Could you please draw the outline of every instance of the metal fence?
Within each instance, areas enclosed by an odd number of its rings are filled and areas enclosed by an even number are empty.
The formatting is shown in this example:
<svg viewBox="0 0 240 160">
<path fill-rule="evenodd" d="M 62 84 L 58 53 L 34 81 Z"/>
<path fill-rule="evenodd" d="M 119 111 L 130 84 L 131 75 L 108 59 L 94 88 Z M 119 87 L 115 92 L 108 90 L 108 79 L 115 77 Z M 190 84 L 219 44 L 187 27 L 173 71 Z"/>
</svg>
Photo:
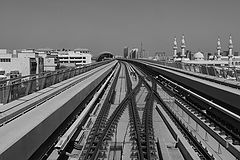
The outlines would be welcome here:
<svg viewBox="0 0 240 160">
<path fill-rule="evenodd" d="M 43 74 L 31 75 L 17 78 L 5 80 L 0 81 L 0 103 L 5 104 L 35 92 L 50 86 L 54 84 L 58 83 L 75 76 L 79 75 L 92 69 L 96 68 L 101 65 L 111 62 L 111 60 L 107 61 L 105 61 L 89 64 L 91 65 L 86 65 L 81 67 L 71 68 L 64 69 L 51 72 L 41 73 Z"/>
<path fill-rule="evenodd" d="M 185 70 L 190 71 L 207 75 L 219 77 L 228 79 L 238 81 L 240 81 L 240 68 L 234 67 L 225 67 L 215 66 L 203 64 L 190 64 L 178 62 L 170 63 L 164 62 L 160 62 L 160 64 L 173 67 L 176 68 Z"/>
</svg>

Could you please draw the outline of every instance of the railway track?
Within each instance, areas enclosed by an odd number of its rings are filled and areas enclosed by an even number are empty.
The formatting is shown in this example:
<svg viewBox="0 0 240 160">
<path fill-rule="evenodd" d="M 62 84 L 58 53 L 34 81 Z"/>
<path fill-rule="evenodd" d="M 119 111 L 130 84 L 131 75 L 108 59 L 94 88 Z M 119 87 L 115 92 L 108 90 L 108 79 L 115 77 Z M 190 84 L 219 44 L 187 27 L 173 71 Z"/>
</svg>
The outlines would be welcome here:
<svg viewBox="0 0 240 160">
<path fill-rule="evenodd" d="M 129 69 L 132 68 L 126 64 L 121 63 L 121 68 L 116 72 L 114 77 L 111 83 L 105 91 L 106 92 L 103 103 L 99 108 L 93 110 L 91 114 L 96 116 L 95 120 L 91 121 L 87 120 L 84 126 L 91 126 L 89 130 L 88 128 L 88 134 L 80 136 L 81 130 L 77 134 L 81 137 L 79 141 L 75 141 L 73 148 L 78 151 L 78 154 L 74 154 L 66 152 L 68 150 L 62 150 L 57 154 L 63 155 L 64 158 L 68 157 L 71 159 L 72 155 L 82 160 L 89 159 L 103 159 L 107 157 L 107 150 L 111 150 L 112 147 L 117 148 L 117 144 L 121 142 L 114 141 L 115 146 L 108 145 L 111 144 L 114 136 L 116 141 L 116 136 L 118 124 L 124 112 L 125 114 L 128 110 L 129 122 L 127 126 L 129 134 L 129 142 L 126 143 L 132 143 L 131 154 L 129 154 L 129 158 L 135 159 L 139 159 L 143 160 L 148 159 L 154 160 L 159 158 L 156 154 L 154 134 L 153 130 L 152 121 L 153 100 L 153 92 L 148 89 L 147 101 L 143 110 L 142 118 L 139 115 L 139 110 L 138 106 L 136 102 L 136 94 L 138 94 L 140 90 L 140 87 L 146 87 L 140 79 L 133 84 L 131 83 L 137 79 L 135 74 L 131 75 L 132 74 L 128 72 L 133 72 L 133 69 Z M 115 109 L 111 111 L 112 104 L 114 100 L 112 100 L 114 95 L 117 83 L 118 77 L 125 77 L 125 81 L 120 83 L 123 88 L 127 89 L 125 95 L 120 102 L 116 105 Z M 120 69 L 124 70 L 125 74 L 120 76 Z M 117 156 L 117 151 L 114 151 L 114 156 Z M 83 140 L 84 142 L 83 146 L 80 145 Z M 148 108 L 149 105 L 151 105 L 152 107 Z M 122 147 L 124 147 L 124 141 Z M 54 147 L 59 150 L 59 148 Z M 123 84 L 127 86 L 122 85 Z"/>
<path fill-rule="evenodd" d="M 148 92 L 146 99 L 146 103 L 144 109 L 142 117 L 142 123 L 140 131 L 141 136 L 142 140 L 140 141 L 144 142 L 140 145 L 143 149 L 143 153 L 144 159 L 153 159 L 151 160 L 158 159 L 158 158 L 156 154 L 155 142 L 153 124 L 153 116 L 152 118 L 153 113 L 153 109 L 154 95 L 153 96 L 154 91 L 156 88 L 156 83 L 152 82 L 152 88 L 147 82 L 136 69 L 131 66 L 132 69 L 130 70 L 134 70 L 134 73 L 140 78 L 140 82 L 147 88 Z M 137 113 L 136 108 L 135 106 L 135 113 Z M 138 117 L 136 120 L 139 121 L 140 121 Z"/>
<path fill-rule="evenodd" d="M 148 68 L 148 71 L 152 72 L 156 77 L 160 74 L 173 81 L 188 89 L 205 98 L 208 102 L 204 102 L 194 95 L 186 97 L 197 103 L 201 108 L 205 108 L 209 113 L 209 115 L 211 111 L 212 113 L 218 121 L 224 121 L 225 124 L 233 130 L 240 130 L 239 123 L 240 118 L 239 111 L 240 113 L 239 106 L 237 100 L 240 94 L 239 89 L 235 86 L 240 86 L 232 81 L 227 80 L 223 79 L 220 81 L 213 81 L 210 79 L 203 77 L 207 75 L 196 74 L 197 76 L 191 73 L 177 69 L 153 63 L 145 62 L 147 63 L 136 60 L 128 60 L 128 62 L 134 63 L 134 64 L 143 68 Z M 234 86 L 229 86 L 228 83 L 229 83 Z M 212 103 L 208 103 L 211 101 Z M 216 103 L 218 106 L 217 108 Z"/>
<path fill-rule="evenodd" d="M 143 151 L 141 150 L 140 137 L 139 132 L 140 134 L 139 127 L 139 120 L 140 119 L 136 120 L 136 111 L 135 109 L 135 114 L 133 113 L 135 107 L 134 102 L 132 96 L 137 92 L 138 88 L 139 85 L 132 90 L 131 79 L 130 81 L 128 73 L 126 73 L 127 81 L 127 94 L 125 97 L 113 112 L 107 121 L 105 126 L 101 129 L 102 133 L 98 138 L 94 147 L 93 143 L 94 145 L 93 141 L 88 147 L 86 152 L 83 151 L 83 153 L 80 158 L 85 159 L 95 159 L 98 157 L 103 158 L 104 154 L 101 150 L 101 149 L 105 147 L 102 145 L 108 143 L 105 141 L 107 141 L 111 140 L 112 136 L 117 124 L 120 117 L 127 106 L 129 106 L 130 120 L 130 126 L 134 128 L 134 135 L 136 135 L 136 137 L 134 136 L 132 137 L 136 138 L 136 142 L 138 147 L 138 153 L 137 157 L 140 157 L 140 159 L 143 159 Z M 95 140 L 97 139 L 95 138 L 89 137 L 94 141 Z M 92 129 L 96 134 L 95 130 L 96 131 L 94 127 Z M 97 116 L 101 116 L 101 114 Z"/>
<path fill-rule="evenodd" d="M 99 149 L 103 143 L 103 138 L 105 137 L 101 136 L 104 134 L 104 130 L 106 127 L 107 123 L 107 119 L 110 108 L 110 104 L 109 99 L 111 98 L 111 94 L 113 90 L 113 89 L 116 85 L 118 75 L 119 77 L 119 71 L 121 70 L 118 70 L 118 72 L 112 84 L 110 90 L 107 95 L 103 105 L 104 106 L 100 111 L 99 115 L 98 115 L 96 120 L 90 132 L 86 141 L 86 144 L 81 154 L 80 159 L 89 159 L 97 154 Z"/>
<path fill-rule="evenodd" d="M 141 160 L 145 158 L 144 157 L 143 146 L 141 142 L 143 142 L 142 135 L 141 135 L 142 130 L 142 126 L 139 115 L 137 110 L 136 103 L 134 95 L 131 95 L 128 110 L 129 108 L 129 113 L 131 133 L 130 134 L 132 141 L 133 149 L 132 149 L 133 151 L 131 156 L 132 158 L 141 159 Z M 127 92 L 131 92 L 132 90 L 132 84 L 129 76 L 126 77 L 127 84 L 129 91 Z M 139 90 L 138 86 L 134 89 Z M 127 75 L 130 73 L 126 73 Z M 140 84 L 140 83 L 141 82 L 137 83 Z"/>
<path fill-rule="evenodd" d="M 119 145 L 122 147 L 118 153 L 119 143 L 117 135 L 119 124 L 124 114 L 128 113 L 128 129 L 129 143 L 131 143 L 129 158 L 142 160 L 149 159 L 153 160 L 162 159 L 161 150 L 159 143 L 155 138 L 153 124 L 153 116 L 154 109 L 164 118 L 163 111 L 158 107 L 153 107 L 157 103 L 160 105 L 171 119 L 190 146 L 199 159 L 222 159 L 227 158 L 223 155 L 227 152 L 227 157 L 232 157 L 238 158 L 239 154 L 238 145 L 239 135 L 223 125 L 212 117 L 203 109 L 190 101 L 186 95 L 193 95 L 188 90 L 162 76 L 157 76 L 152 73 L 141 68 L 125 63 L 120 63 L 119 68 L 113 77 L 109 86 L 105 91 L 104 99 L 101 105 L 92 110 L 91 115 L 95 115 L 96 118 L 90 118 L 81 126 L 87 126 L 88 129 L 84 131 L 83 130 L 76 132 L 74 137 L 80 137 L 72 145 L 67 144 L 71 149 L 67 148 L 58 153 L 62 158 L 69 159 L 73 157 L 83 160 L 92 159 L 108 159 L 115 156 L 120 152 L 121 157 L 123 157 L 124 145 Z M 120 96 L 119 103 L 115 105 L 113 110 L 114 99 L 116 92 L 116 88 L 118 84 L 118 79 L 121 79 L 120 86 L 126 89 L 126 93 Z M 144 107 L 140 108 L 138 103 L 139 99 L 136 95 L 140 93 L 141 88 L 145 88 L 146 95 Z M 183 151 L 186 151 L 178 144 L 182 143 L 178 136 L 176 137 L 176 147 Z M 166 96 L 173 101 L 171 102 L 166 101 Z M 70 150 L 77 150 L 74 155 Z M 190 150 L 188 154 L 193 154 Z M 125 70 L 120 74 L 121 70 Z M 126 81 L 122 81 L 124 77 Z M 202 135 L 204 131 L 204 138 Z"/>
<path fill-rule="evenodd" d="M 119 68 L 115 73 L 105 92 L 101 99 L 101 105 L 96 104 L 96 107 L 90 112 L 92 112 L 81 129 L 75 134 L 72 145 L 68 144 L 69 148 L 63 149 L 59 155 L 66 159 L 76 158 L 81 160 L 94 159 L 119 159 L 123 159 L 127 157 L 134 160 L 137 159 L 143 160 L 150 159 L 150 160 L 163 159 L 162 146 L 161 142 L 155 136 L 154 130 L 159 129 L 153 127 L 153 112 L 157 112 L 162 117 L 176 141 L 174 148 L 179 148 L 185 158 L 194 157 L 198 159 L 214 159 L 239 158 L 239 153 L 238 134 L 227 128 L 219 122 L 214 119 L 202 108 L 191 102 L 187 97 L 187 95 L 195 94 L 186 89 L 162 76 L 157 76 L 153 73 L 129 64 L 120 62 Z M 121 129 L 123 118 L 125 117 L 124 121 L 128 121 L 125 125 L 125 131 L 124 140 L 119 139 L 119 126 Z M 178 138 L 182 136 L 173 133 L 172 125 L 176 126 L 184 139 Z M 143 96 L 145 100 L 144 104 L 140 104 L 139 98 Z M 189 150 L 182 144 L 187 142 L 191 149 Z M 173 124 L 167 124 L 167 117 L 170 118 Z M 117 86 L 121 88 L 117 93 Z M 114 99 L 119 96 L 119 100 Z M 128 119 L 125 118 L 128 114 Z"/>
<path fill-rule="evenodd" d="M 190 101 L 189 101 L 188 97 L 195 93 L 188 90 L 183 88 L 183 87 L 160 75 L 159 74 L 155 80 L 158 84 L 161 91 L 160 92 L 155 90 L 154 94 L 158 101 L 164 108 L 168 114 L 173 120 L 178 127 L 198 154 L 201 159 L 225 159 L 230 157 L 238 159 L 240 158 L 239 141 L 239 133 L 226 127 L 226 125 L 220 122 L 215 119 L 210 115 L 200 106 L 198 106 Z M 165 95 L 170 99 L 172 99 L 172 104 L 169 104 L 163 100 Z M 156 75 L 145 69 L 141 68 L 145 73 L 151 73 L 151 77 L 156 77 Z M 198 97 L 203 101 L 203 97 L 199 96 Z M 159 113 L 161 111 L 157 108 Z"/>
<path fill-rule="evenodd" d="M 68 154 L 69 149 L 71 150 L 73 146 L 78 147 L 78 143 L 73 143 L 72 139 L 76 138 L 76 134 L 80 133 L 81 126 L 82 128 L 87 121 L 87 118 L 89 115 L 93 110 L 93 106 L 97 105 L 99 102 L 99 98 L 101 98 L 102 97 L 104 92 L 109 84 L 109 80 L 115 71 L 117 67 L 117 66 L 112 69 L 112 70 L 109 75 L 110 76 L 106 78 L 85 98 L 73 112 L 73 113 L 68 116 L 67 118 L 55 131 L 40 147 L 31 157 L 30 159 L 36 160 L 37 159 L 41 160 L 54 159 L 62 159 L 66 158 L 66 154 Z M 95 109 L 94 112 L 96 112 Z M 78 121 L 77 123 L 75 122 Z"/>
</svg>

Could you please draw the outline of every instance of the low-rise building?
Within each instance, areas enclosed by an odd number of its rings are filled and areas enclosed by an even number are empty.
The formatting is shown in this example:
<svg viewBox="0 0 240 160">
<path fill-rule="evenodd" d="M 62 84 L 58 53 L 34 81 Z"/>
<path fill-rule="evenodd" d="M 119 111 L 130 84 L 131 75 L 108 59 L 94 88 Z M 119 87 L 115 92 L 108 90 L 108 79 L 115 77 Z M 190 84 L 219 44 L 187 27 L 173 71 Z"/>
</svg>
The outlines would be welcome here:
<svg viewBox="0 0 240 160">
<path fill-rule="evenodd" d="M 89 50 L 87 49 L 76 49 L 72 51 L 59 51 L 58 55 L 60 63 L 60 65 L 69 66 L 67 67 L 72 67 L 76 66 L 83 65 L 91 63 L 91 59 L 92 55 L 91 55 Z"/>
<path fill-rule="evenodd" d="M 36 49 L 35 51 L 38 55 L 39 56 L 43 58 L 44 60 L 44 71 L 54 71 L 59 68 L 59 64 L 60 66 L 58 56 L 57 54 L 51 54 L 56 52 L 55 51 L 55 50 L 47 48 L 42 48 L 44 49 Z"/>
<path fill-rule="evenodd" d="M 18 73 L 22 76 L 24 76 L 32 74 L 38 74 L 44 71 L 44 61 L 42 57 L 41 57 L 31 49 L 32 50 L 22 50 L 18 51 L 14 50 L 12 53 L 8 52 L 2 53 L 4 52 L 1 52 L 0 57 L 0 68 L 6 73 L 4 74 L 11 78 L 11 73 Z"/>
</svg>

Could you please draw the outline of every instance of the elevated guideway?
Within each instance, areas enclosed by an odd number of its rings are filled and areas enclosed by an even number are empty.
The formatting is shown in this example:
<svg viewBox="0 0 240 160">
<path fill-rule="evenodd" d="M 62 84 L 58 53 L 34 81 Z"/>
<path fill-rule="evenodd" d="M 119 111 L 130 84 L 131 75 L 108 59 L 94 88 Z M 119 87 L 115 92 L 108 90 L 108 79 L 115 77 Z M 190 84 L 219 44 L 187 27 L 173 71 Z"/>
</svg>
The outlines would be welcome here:
<svg viewBox="0 0 240 160">
<path fill-rule="evenodd" d="M 170 79 L 174 82 L 178 83 L 195 92 L 206 97 L 213 102 L 223 105 L 225 105 L 226 109 L 236 114 L 240 113 L 240 109 L 239 104 L 237 100 L 239 98 L 240 94 L 240 93 L 237 82 L 234 86 L 233 84 L 230 80 L 224 80 L 224 83 L 219 81 L 219 82 L 215 79 L 217 81 L 212 81 L 212 80 L 205 77 L 203 78 L 202 76 L 192 75 L 192 73 L 185 71 L 184 72 L 181 70 L 170 67 L 168 67 L 158 64 L 144 61 L 140 60 L 129 60 L 127 61 L 133 63 L 136 65 L 146 69 L 151 72 L 157 75 L 162 75 Z M 233 85 L 233 86 L 229 86 L 228 84 L 232 84 Z"/>
<path fill-rule="evenodd" d="M 76 140 L 70 139 L 65 149 L 54 150 L 53 156 L 69 156 L 69 160 L 78 153 L 78 156 L 83 156 L 87 160 L 89 156 L 100 157 L 108 156 L 111 157 L 137 158 L 138 156 L 155 158 L 168 157 L 175 155 L 197 159 L 202 157 L 229 157 L 221 159 L 233 159 L 231 157 L 235 157 L 239 158 L 240 148 L 239 123 L 240 125 L 240 109 L 237 104 L 237 100 L 240 94 L 238 87 L 218 83 L 200 75 L 194 75 L 186 71 L 182 71 L 178 69 L 140 60 L 124 60 L 124 63 L 113 61 L 99 66 L 84 73 L 77 75 L 28 95 L 11 102 L 0 107 L 0 143 L 5 145 L 0 145 L 0 159 L 36 159 L 36 154 L 43 146 L 46 147 L 45 142 L 49 140 L 53 133 L 58 131 L 59 126 L 63 124 L 65 119 L 71 117 L 77 108 L 81 108 L 77 115 L 81 118 L 82 124 L 78 126 L 79 132 L 76 132 Z M 98 89 L 110 79 L 110 75 L 114 75 L 118 77 L 115 71 L 122 68 L 118 78 L 110 82 L 106 90 L 104 88 L 102 94 L 104 98 L 97 99 L 103 104 L 96 102 L 96 107 L 91 110 L 86 114 L 81 111 L 88 109 L 87 105 L 95 94 Z M 173 136 L 166 139 L 165 133 L 158 132 L 161 123 L 171 120 L 175 123 L 167 123 L 164 129 L 168 129 Z M 95 117 L 97 112 L 103 112 L 97 116 L 104 117 L 101 122 Z M 84 113 L 87 117 L 84 121 L 80 113 Z M 188 134 L 187 138 L 179 136 L 180 132 L 184 135 Z M 67 126 L 60 136 L 66 138 L 63 133 L 67 130 Z M 51 152 L 40 152 L 47 156 Z M 93 129 L 93 133 L 88 129 L 96 127 L 99 129 Z M 90 137 L 82 139 L 87 133 Z M 199 149 L 191 149 L 192 145 Z M 118 88 L 114 88 L 115 81 Z M 122 63 L 126 67 L 120 67 Z M 190 138 L 191 142 L 187 142 L 188 138 Z M 73 148 L 73 152 L 69 152 L 71 148 Z M 88 97 L 90 92 L 92 97 Z M 175 114 L 175 119 L 171 119 Z M 190 153 L 184 155 L 183 152 Z"/>
<path fill-rule="evenodd" d="M 192 75 L 188 73 L 185 73 L 180 70 L 174 68 L 168 67 L 154 63 L 144 61 L 140 60 L 125 60 L 134 64 L 153 76 L 156 79 L 161 81 L 168 88 L 174 92 L 198 107 L 204 113 L 206 113 L 222 125 L 222 129 L 219 131 L 226 133 L 231 134 L 231 138 L 234 137 L 232 141 L 234 145 L 238 145 L 240 143 L 239 139 L 240 123 L 240 109 L 239 105 L 238 100 L 240 96 L 240 92 L 237 87 L 221 84 L 206 78 L 201 78 L 201 76 Z"/>
<path fill-rule="evenodd" d="M 0 105 L 6 104 L 10 102 L 18 99 L 25 96 L 41 90 L 55 84 L 59 83 L 68 79 L 79 75 L 93 69 L 105 64 L 109 63 L 111 60 L 108 61 L 96 62 L 95 63 L 87 64 L 83 66 L 79 66 L 71 68 L 67 68 L 54 71 L 50 72 L 44 72 L 39 74 L 31 75 L 3 80 L 0 80 Z"/>
<path fill-rule="evenodd" d="M 157 80 L 159 85 L 165 89 L 158 93 L 164 98 L 160 100 L 163 106 L 169 103 L 170 108 L 176 104 L 176 108 L 169 112 L 173 115 L 178 115 L 177 119 L 181 119 L 179 125 L 184 122 L 184 126 L 190 131 L 190 134 L 194 134 L 199 136 L 198 140 L 206 151 L 200 152 L 212 157 L 221 157 L 221 159 L 233 159 L 231 157 L 239 157 L 240 134 L 239 131 L 240 121 L 239 106 L 237 105 L 238 99 L 240 93 L 237 87 L 220 84 L 206 78 L 201 78 L 201 76 L 193 75 L 189 73 L 185 73 L 180 70 L 154 63 L 138 60 L 124 60 L 133 64 L 142 70 L 154 79 Z M 168 98 L 164 97 L 167 95 L 161 93 L 162 91 L 170 93 Z M 182 110 L 178 109 L 182 107 Z M 209 151 L 213 148 L 213 151 Z M 195 108 L 190 108 L 190 106 Z"/>
<path fill-rule="evenodd" d="M 15 159 L 24 160 L 30 158 L 32 155 L 48 138 L 79 105 L 88 95 L 92 91 L 107 77 L 117 63 L 117 61 L 113 61 L 103 65 L 84 73 L 41 90 L 11 102 L 5 105 L 1 106 L 0 117 L 1 124 L 0 131 L 0 159 Z M 86 106 L 79 106 L 83 108 Z"/>
</svg>

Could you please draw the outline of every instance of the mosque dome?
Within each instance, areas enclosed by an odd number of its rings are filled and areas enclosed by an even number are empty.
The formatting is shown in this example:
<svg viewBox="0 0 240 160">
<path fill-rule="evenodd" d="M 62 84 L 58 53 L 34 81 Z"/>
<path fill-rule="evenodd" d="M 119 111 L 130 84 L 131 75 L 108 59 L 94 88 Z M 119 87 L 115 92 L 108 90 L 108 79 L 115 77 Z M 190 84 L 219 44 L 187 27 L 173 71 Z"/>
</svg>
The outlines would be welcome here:
<svg viewBox="0 0 240 160">
<path fill-rule="evenodd" d="M 198 52 L 196 53 L 195 53 L 193 57 L 194 57 L 194 60 L 204 60 L 204 56 L 203 53 L 199 52 Z"/>
</svg>

